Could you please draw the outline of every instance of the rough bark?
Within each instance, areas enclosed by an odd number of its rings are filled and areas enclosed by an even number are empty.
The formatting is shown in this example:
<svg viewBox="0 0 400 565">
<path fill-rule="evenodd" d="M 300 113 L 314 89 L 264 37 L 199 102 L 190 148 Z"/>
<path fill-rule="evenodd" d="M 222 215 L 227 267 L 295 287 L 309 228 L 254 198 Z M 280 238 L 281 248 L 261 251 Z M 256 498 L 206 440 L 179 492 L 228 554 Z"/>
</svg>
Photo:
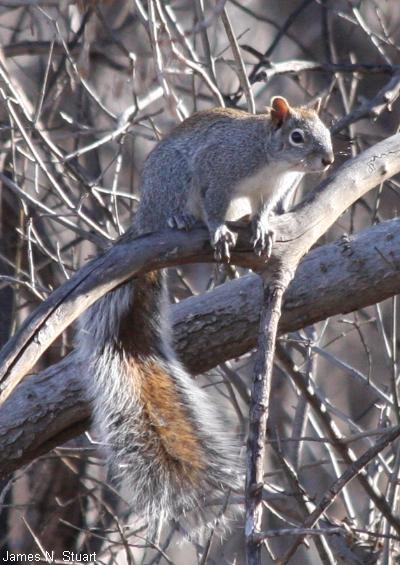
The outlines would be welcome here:
<svg viewBox="0 0 400 565">
<path fill-rule="evenodd" d="M 280 321 L 279 333 L 286 333 L 336 314 L 345 313 L 376 303 L 400 292 L 400 219 L 388 221 L 362 232 L 345 242 L 339 241 L 312 250 L 301 263 L 284 299 L 283 315 Z M 3 455 L 0 465 L 0 476 L 4 477 L 14 470 L 69 438 L 76 436 L 88 426 L 90 413 L 84 394 L 81 376 L 86 369 L 71 354 L 56 365 L 40 373 L 30 376 L 21 383 L 0 411 L 0 449 Z M 256 343 L 262 298 L 262 283 L 257 275 L 249 275 L 228 283 L 206 294 L 190 298 L 172 307 L 172 312 L 177 348 L 183 361 L 193 374 L 203 372 L 222 362 L 248 352 Z"/>
<path fill-rule="evenodd" d="M 201 260 L 210 260 L 210 253 L 205 230 L 196 230 L 189 234 L 170 231 L 143 237 L 131 241 L 125 237 L 109 251 L 87 265 L 45 301 L 26 322 L 3 350 L 0 356 L 0 377 L 2 381 L 0 400 L 3 402 L 59 334 L 99 297 L 134 275 L 167 266 Z M 350 205 L 375 186 L 399 172 L 400 134 L 396 134 L 368 149 L 358 156 L 348 161 L 314 191 L 310 197 L 289 213 L 274 218 L 270 226 L 277 234 L 277 240 L 266 270 L 272 274 L 279 264 L 284 264 L 286 268 L 291 269 Z M 232 261 L 238 264 L 259 268 L 260 264 L 252 254 L 239 252 L 232 255 Z"/>
</svg>

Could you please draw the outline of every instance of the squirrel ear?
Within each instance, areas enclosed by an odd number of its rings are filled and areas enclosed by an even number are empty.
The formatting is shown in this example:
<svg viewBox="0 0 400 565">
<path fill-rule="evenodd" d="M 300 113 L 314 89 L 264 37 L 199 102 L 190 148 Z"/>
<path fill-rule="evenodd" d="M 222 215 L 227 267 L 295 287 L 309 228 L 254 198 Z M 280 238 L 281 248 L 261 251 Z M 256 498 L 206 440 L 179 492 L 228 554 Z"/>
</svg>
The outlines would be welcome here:
<svg viewBox="0 0 400 565">
<path fill-rule="evenodd" d="M 306 106 L 308 108 L 315 111 L 318 115 L 319 114 L 321 107 L 322 103 L 322 99 L 323 98 L 319 97 L 313 101 Z"/>
<path fill-rule="evenodd" d="M 274 124 L 279 128 L 287 118 L 289 114 L 290 110 L 289 104 L 285 98 L 278 96 L 276 96 L 271 99 L 271 117 Z"/>
</svg>

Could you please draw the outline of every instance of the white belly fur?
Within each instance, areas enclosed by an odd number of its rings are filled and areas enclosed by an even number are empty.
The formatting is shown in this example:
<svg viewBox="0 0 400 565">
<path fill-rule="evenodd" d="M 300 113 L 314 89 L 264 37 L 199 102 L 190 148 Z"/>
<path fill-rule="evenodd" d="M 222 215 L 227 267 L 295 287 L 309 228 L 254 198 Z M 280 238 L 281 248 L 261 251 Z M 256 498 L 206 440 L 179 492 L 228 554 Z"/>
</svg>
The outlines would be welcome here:
<svg viewBox="0 0 400 565">
<path fill-rule="evenodd" d="M 254 175 L 240 181 L 235 187 L 235 197 L 230 204 L 227 215 L 227 220 L 236 220 L 246 215 L 253 215 L 259 210 L 262 202 L 267 201 L 273 198 L 278 201 L 285 192 L 289 188 L 304 175 L 297 171 L 282 171 L 281 167 L 269 164 Z"/>
<path fill-rule="evenodd" d="M 230 221 L 234 221 L 238 220 L 244 216 L 253 215 L 253 210 L 256 204 L 252 203 L 250 198 L 244 196 L 233 199 L 230 203 L 226 216 L 226 220 Z"/>
</svg>

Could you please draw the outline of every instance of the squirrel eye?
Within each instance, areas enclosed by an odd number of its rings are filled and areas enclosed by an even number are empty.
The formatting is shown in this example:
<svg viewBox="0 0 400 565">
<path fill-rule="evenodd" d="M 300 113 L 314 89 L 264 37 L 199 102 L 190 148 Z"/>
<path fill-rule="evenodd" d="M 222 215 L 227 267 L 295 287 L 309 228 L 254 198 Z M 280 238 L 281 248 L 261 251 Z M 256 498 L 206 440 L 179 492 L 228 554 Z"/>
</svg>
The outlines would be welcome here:
<svg viewBox="0 0 400 565">
<path fill-rule="evenodd" d="M 290 140 L 292 144 L 297 145 L 304 143 L 304 135 L 301 129 L 296 129 L 292 131 L 290 135 Z"/>
</svg>

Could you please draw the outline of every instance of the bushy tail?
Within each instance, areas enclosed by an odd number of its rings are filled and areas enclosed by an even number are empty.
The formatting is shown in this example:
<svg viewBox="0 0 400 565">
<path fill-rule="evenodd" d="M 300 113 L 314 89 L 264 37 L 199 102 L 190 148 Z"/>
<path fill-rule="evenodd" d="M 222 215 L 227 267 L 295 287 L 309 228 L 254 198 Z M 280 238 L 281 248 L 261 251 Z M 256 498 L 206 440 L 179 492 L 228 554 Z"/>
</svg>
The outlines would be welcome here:
<svg viewBox="0 0 400 565">
<path fill-rule="evenodd" d="M 80 337 L 80 348 L 83 354 L 90 355 L 90 385 L 96 423 L 101 430 L 109 452 L 113 475 L 127 484 L 133 511 L 144 516 L 154 525 L 159 517 L 167 518 L 195 508 L 203 523 L 208 521 L 209 512 L 200 512 L 218 492 L 228 494 L 229 488 L 238 488 L 238 468 L 239 452 L 224 429 L 212 399 L 197 386 L 176 359 L 169 341 L 169 325 L 166 319 L 164 274 L 150 273 L 108 294 L 94 305 L 84 317 Z"/>
</svg>

